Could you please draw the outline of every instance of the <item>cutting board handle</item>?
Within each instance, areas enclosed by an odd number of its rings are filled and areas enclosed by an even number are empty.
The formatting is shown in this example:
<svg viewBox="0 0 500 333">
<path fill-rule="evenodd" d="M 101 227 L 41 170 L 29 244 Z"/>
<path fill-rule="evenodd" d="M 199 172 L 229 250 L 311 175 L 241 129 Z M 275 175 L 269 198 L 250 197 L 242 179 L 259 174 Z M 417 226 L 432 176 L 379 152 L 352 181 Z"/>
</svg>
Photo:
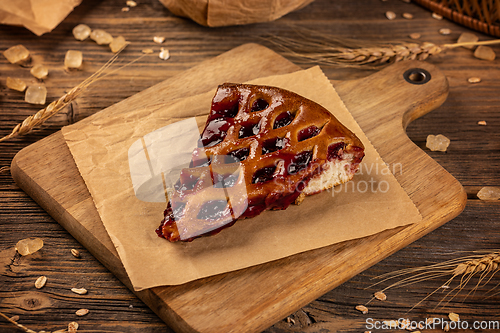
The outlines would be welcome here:
<svg viewBox="0 0 500 333">
<path fill-rule="evenodd" d="M 403 61 L 389 66 L 378 72 L 367 77 L 359 79 L 334 83 L 335 88 L 348 108 L 365 132 L 375 130 L 373 134 L 377 135 L 376 127 L 378 126 L 385 131 L 390 129 L 404 132 L 409 123 L 440 106 L 447 98 L 449 87 L 447 79 L 442 72 L 433 65 L 422 61 Z"/>
<path fill-rule="evenodd" d="M 413 61 L 404 61 L 390 66 L 365 78 L 334 83 L 335 88 L 349 110 L 387 164 L 399 164 L 401 172 L 394 174 L 423 216 L 423 221 L 408 231 L 411 239 L 416 239 L 434 228 L 456 216 L 464 209 L 467 197 L 460 183 L 448 173 L 422 149 L 409 139 L 406 133 L 406 126 L 412 121 L 439 107 L 447 98 L 449 87 L 446 77 L 435 66 L 425 62 Z M 437 219 L 431 218 L 438 209 L 438 205 L 447 205 L 447 215 Z M 422 186 L 431 186 L 436 190 L 432 193 L 422 190 Z M 417 182 L 415 175 L 420 175 Z M 440 134 L 430 132 L 427 134 Z"/>
</svg>

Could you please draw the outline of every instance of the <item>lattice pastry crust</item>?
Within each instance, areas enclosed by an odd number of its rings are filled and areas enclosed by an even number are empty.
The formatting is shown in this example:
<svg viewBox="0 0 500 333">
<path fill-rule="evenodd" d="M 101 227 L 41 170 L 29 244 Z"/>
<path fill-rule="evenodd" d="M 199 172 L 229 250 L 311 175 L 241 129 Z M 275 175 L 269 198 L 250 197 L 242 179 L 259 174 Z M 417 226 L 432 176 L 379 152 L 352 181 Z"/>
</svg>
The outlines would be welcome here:
<svg viewBox="0 0 500 333">
<path fill-rule="evenodd" d="M 327 110 L 318 104 L 292 92 L 274 87 L 226 83 L 219 87 L 213 99 L 210 113 L 200 138 L 198 148 L 193 151 L 190 167 L 183 169 L 173 191 L 170 195 L 165 217 L 157 231 L 158 235 L 172 241 L 190 241 L 197 237 L 216 233 L 242 218 L 253 217 L 268 209 L 285 209 L 292 203 L 300 203 L 306 196 L 351 180 L 364 156 L 364 147 L 360 140 Z"/>
</svg>

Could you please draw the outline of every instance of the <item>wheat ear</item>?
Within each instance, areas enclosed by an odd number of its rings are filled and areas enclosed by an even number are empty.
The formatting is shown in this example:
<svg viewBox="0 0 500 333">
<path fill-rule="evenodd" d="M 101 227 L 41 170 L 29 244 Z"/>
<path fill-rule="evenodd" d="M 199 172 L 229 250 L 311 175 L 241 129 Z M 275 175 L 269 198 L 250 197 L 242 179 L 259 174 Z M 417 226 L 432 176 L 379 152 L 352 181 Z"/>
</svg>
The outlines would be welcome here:
<svg viewBox="0 0 500 333">
<path fill-rule="evenodd" d="M 123 48 L 119 51 L 99 69 L 95 73 L 55 101 L 51 102 L 48 106 L 38 111 L 36 114 L 28 116 L 23 122 L 15 126 L 11 133 L 4 137 L 0 138 L 0 142 L 19 136 L 28 134 L 40 126 L 48 119 L 56 114 L 73 101 L 87 88 L 93 83 L 105 76 L 104 73 L 117 59 L 119 54 Z M 132 63 L 143 57 L 144 55 L 131 62 Z M 105 75 L 112 74 L 109 73 Z"/>
<path fill-rule="evenodd" d="M 298 40 L 284 37 L 275 36 L 266 39 L 279 47 L 283 50 L 283 55 L 295 58 L 307 63 L 311 63 L 329 65 L 336 65 L 348 67 L 357 67 L 374 68 L 405 60 L 424 60 L 431 56 L 462 46 L 474 46 L 500 44 L 500 40 L 496 40 L 438 45 L 428 42 L 419 43 L 407 42 L 392 44 L 383 44 L 367 47 L 345 47 L 350 41 L 346 43 L 342 40 L 329 39 L 321 40 L 316 39 L 304 40 Z M 367 46 L 374 42 L 366 42 Z M 361 43 L 356 40 L 356 44 Z"/>
<path fill-rule="evenodd" d="M 391 288 L 408 286 L 420 282 L 432 279 L 449 276 L 449 278 L 444 285 L 436 289 L 411 308 L 410 311 L 427 299 L 441 288 L 449 288 L 450 284 L 458 277 L 460 277 L 460 281 L 458 285 L 447 293 L 441 300 L 436 307 L 439 307 L 447 298 L 451 296 L 446 303 L 449 303 L 471 280 L 474 276 L 479 275 L 478 281 L 474 288 L 466 296 L 468 296 L 482 285 L 486 285 L 500 269 L 500 251 L 496 251 L 490 252 L 479 252 L 475 254 L 450 260 L 432 265 L 406 269 L 392 272 L 379 276 L 382 280 L 372 285 L 372 287 L 388 280 L 396 278 L 403 278 L 383 289 L 385 291 Z"/>
</svg>

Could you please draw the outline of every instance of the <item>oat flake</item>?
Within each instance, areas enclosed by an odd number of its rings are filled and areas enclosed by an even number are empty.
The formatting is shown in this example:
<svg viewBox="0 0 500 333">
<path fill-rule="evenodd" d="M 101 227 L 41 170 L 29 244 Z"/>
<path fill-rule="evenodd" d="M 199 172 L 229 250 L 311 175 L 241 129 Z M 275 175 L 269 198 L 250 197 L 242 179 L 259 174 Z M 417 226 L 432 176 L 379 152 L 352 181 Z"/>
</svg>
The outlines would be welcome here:
<svg viewBox="0 0 500 333">
<path fill-rule="evenodd" d="M 79 258 L 80 258 L 80 253 L 79 251 L 75 249 L 71 249 L 71 253 L 74 257 Z"/>
<path fill-rule="evenodd" d="M 391 11 L 387 11 L 385 14 L 386 18 L 390 20 L 394 20 L 396 18 L 396 14 L 395 13 Z"/>
<path fill-rule="evenodd" d="M 77 332 L 79 326 L 77 322 L 70 322 L 68 325 L 68 333 L 73 333 Z"/>
<path fill-rule="evenodd" d="M 399 324 L 398 325 L 398 321 L 394 320 L 387 320 L 382 322 L 387 326 L 391 328 L 397 328 Z"/>
<path fill-rule="evenodd" d="M 84 295 L 82 294 L 87 294 L 87 290 L 84 288 L 72 288 L 71 291 L 77 294 Z"/>
<path fill-rule="evenodd" d="M 443 19 L 443 16 L 439 14 L 435 13 L 432 13 L 432 16 L 434 19 L 441 20 Z"/>
<path fill-rule="evenodd" d="M 447 28 L 443 28 L 439 30 L 439 33 L 443 35 L 450 35 L 451 33 L 451 29 Z"/>
<path fill-rule="evenodd" d="M 477 77 L 470 77 L 469 79 L 468 77 L 468 82 L 471 83 L 479 83 L 481 82 L 481 78 Z"/>
<path fill-rule="evenodd" d="M 451 312 L 448 316 L 450 320 L 456 322 L 460 321 L 460 318 L 458 314 L 452 312 L 452 314 Z"/>
<path fill-rule="evenodd" d="M 368 312 L 368 308 L 366 306 L 362 305 L 358 305 L 354 308 L 357 310 L 363 313 L 363 314 L 367 314 Z"/>
<path fill-rule="evenodd" d="M 381 291 L 379 291 L 374 294 L 375 298 L 379 299 L 377 300 L 385 301 L 387 298 L 386 294 Z"/>
<path fill-rule="evenodd" d="M 78 316 L 84 316 L 88 314 L 89 312 L 89 310 L 87 309 L 80 309 L 78 310 L 74 313 Z"/>
<path fill-rule="evenodd" d="M 47 277 L 45 276 L 40 276 L 40 278 L 39 276 L 35 282 L 35 287 L 38 289 L 40 289 L 45 286 L 47 279 Z"/>
</svg>

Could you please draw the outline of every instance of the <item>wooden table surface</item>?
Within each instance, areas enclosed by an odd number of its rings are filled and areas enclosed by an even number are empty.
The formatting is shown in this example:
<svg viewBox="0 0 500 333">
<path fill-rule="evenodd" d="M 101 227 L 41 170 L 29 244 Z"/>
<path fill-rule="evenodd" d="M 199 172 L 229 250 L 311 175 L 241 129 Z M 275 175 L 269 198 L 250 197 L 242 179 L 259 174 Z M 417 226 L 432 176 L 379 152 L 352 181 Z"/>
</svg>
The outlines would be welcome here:
<svg viewBox="0 0 500 333">
<path fill-rule="evenodd" d="M 51 71 L 44 81 L 48 91 L 47 103 L 54 101 L 93 73 L 113 55 L 108 48 L 90 41 L 78 42 L 70 33 L 75 24 L 84 23 L 95 29 L 103 29 L 115 36 L 122 35 L 132 43 L 119 56 L 118 64 L 124 64 L 138 60 L 101 80 L 63 111 L 48 121 L 44 128 L 23 137 L 0 142 L 0 167 L 9 166 L 15 154 L 28 145 L 59 130 L 62 126 L 77 121 L 171 77 L 199 63 L 246 43 L 260 43 L 281 54 L 282 50 L 269 41 L 268 36 L 301 38 L 297 31 L 303 29 L 335 37 L 384 42 L 407 39 L 410 33 L 421 33 L 421 40 L 437 44 L 454 43 L 462 32 L 473 32 L 482 40 L 494 39 L 446 20 L 436 20 L 428 10 L 416 4 L 393 0 L 381 1 L 317 0 L 304 8 L 273 22 L 222 28 L 206 28 L 184 18 L 174 17 L 158 0 L 142 0 L 127 12 L 122 11 L 126 1 L 110 0 L 86 0 L 52 31 L 40 37 L 21 27 L 0 26 L 0 51 L 21 43 L 30 50 L 34 63 L 44 63 Z M 443 306 L 438 305 L 446 292 L 437 292 L 409 312 L 418 302 L 445 283 L 448 278 L 440 278 L 417 283 L 409 287 L 388 289 L 386 301 L 373 301 L 368 304 L 370 312 L 364 315 L 355 309 L 355 305 L 368 303 L 375 291 L 388 286 L 389 281 L 372 288 L 377 276 L 402 269 L 423 266 L 463 256 L 462 251 L 495 251 L 500 237 L 500 201 L 480 201 L 475 194 L 484 186 L 500 186 L 500 60 L 488 61 L 474 58 L 471 50 L 457 48 L 427 59 L 448 77 L 450 87 L 448 99 L 441 107 L 411 123 L 407 129 L 408 137 L 459 180 L 468 194 L 468 203 L 462 214 L 431 233 L 370 268 L 270 327 L 264 332 L 361 332 L 382 326 L 382 320 L 408 319 L 414 323 L 432 317 L 446 318 L 450 312 L 458 313 L 463 322 L 461 331 L 470 331 L 473 325 L 500 325 L 499 273 L 473 291 L 479 280 L 473 278 L 454 299 Z M 66 328 L 69 322 L 76 321 L 80 324 L 79 332 L 171 332 L 165 324 L 51 217 L 17 186 L 7 171 L 0 174 L 0 312 L 10 317 L 19 315 L 19 323 L 35 331 L 53 331 Z M 30 83 L 36 83 L 27 68 L 11 64 L 0 56 L 0 137 L 8 135 L 15 126 L 42 107 L 24 102 L 24 94 L 7 88 L 7 76 L 21 78 Z M 372 69 L 346 68 L 322 65 L 322 69 L 331 80 L 345 80 L 361 78 L 373 73 Z M 27 237 L 41 237 L 45 242 L 44 249 L 30 256 L 22 257 L 14 251 L 17 241 Z M 79 71 L 65 71 L 63 64 L 65 52 L 70 49 L 82 50 L 85 66 Z M 432 152 L 424 147 L 428 134 L 442 134 L 452 140 L 447 152 Z M 160 45 L 153 43 L 153 36 L 166 36 L 164 46 L 170 50 L 171 58 L 165 61 L 157 57 Z M 96 292 L 89 297 L 68 293 L 68 289 L 80 285 L 91 285 Z M 0 332 L 17 332 L 21 330 L 0 317 Z M 38 291 L 34 286 L 36 277 L 47 275 L 48 285 Z M 156 54 L 138 59 L 142 49 L 153 48 Z M 75 311 L 82 308 L 90 309 L 90 314 L 77 318 Z M 386 10 L 398 13 L 395 21 L 385 18 Z M 295 58 L 287 58 L 304 68 L 311 66 Z M 82 258 L 76 259 L 70 253 L 71 248 L 79 250 Z M 473 84 L 467 81 L 471 77 L 480 77 L 482 82 Z M 441 325 L 437 325 L 423 331 L 441 331 Z M 401 13 L 412 13 L 413 20 L 402 18 Z M 451 29 L 450 35 L 439 34 L 441 28 Z M 487 126 L 477 125 L 480 120 L 487 121 Z M 492 47 L 500 55 L 500 46 Z"/>
</svg>

